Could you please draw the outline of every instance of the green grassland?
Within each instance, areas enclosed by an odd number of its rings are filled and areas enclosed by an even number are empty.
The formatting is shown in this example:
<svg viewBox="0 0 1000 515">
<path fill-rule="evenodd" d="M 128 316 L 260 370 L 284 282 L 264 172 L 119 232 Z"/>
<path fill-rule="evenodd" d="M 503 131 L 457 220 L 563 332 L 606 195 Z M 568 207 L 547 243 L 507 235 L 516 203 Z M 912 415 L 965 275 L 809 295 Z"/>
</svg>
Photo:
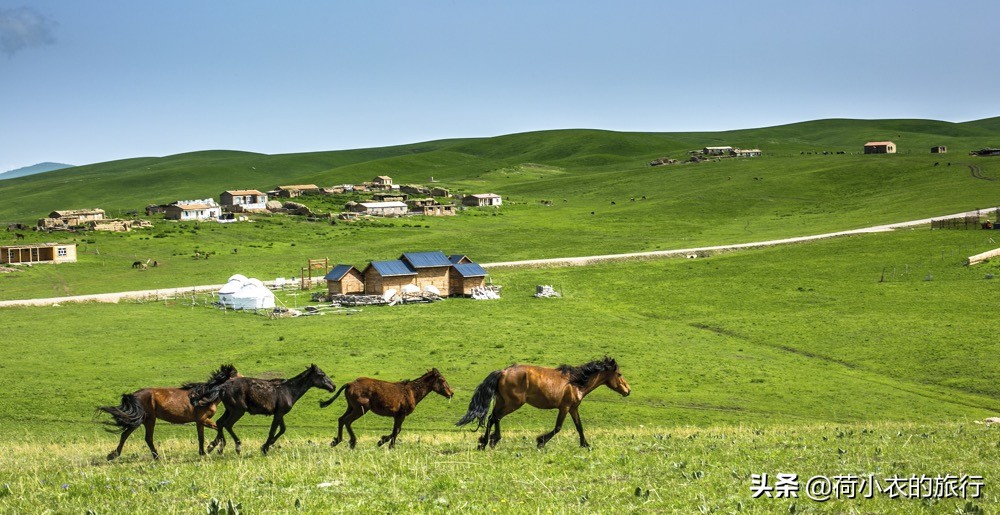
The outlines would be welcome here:
<svg viewBox="0 0 1000 515">
<path fill-rule="evenodd" d="M 493 278 L 504 285 L 505 298 L 490 303 L 455 298 L 437 304 L 363 309 L 361 313 L 280 319 L 217 310 L 184 298 L 157 302 L 4 309 L 6 348 L 19 349 L 0 365 L 6 455 L 0 482 L 12 485 L 0 505 L 15 511 L 33 505 L 74 512 L 110 503 L 143 511 L 199 511 L 212 498 L 241 502 L 247 510 L 292 510 L 297 498 L 307 511 L 352 510 L 362 503 L 370 510 L 502 507 L 509 502 L 517 510 L 589 508 L 595 510 L 699 509 L 769 511 L 792 503 L 751 499 L 748 474 L 984 474 L 988 485 L 996 476 L 996 431 L 971 423 L 1000 411 L 1000 347 L 995 338 L 995 320 L 984 312 L 983 301 L 997 296 L 996 263 L 964 268 L 961 256 L 991 246 L 987 231 L 935 231 L 919 229 L 718 255 L 696 260 L 666 259 L 582 267 L 496 270 Z M 232 362 L 246 375 L 288 377 L 315 361 L 339 384 L 363 374 L 389 380 L 411 378 L 436 365 L 457 392 L 452 402 L 432 394 L 407 421 L 396 452 L 375 449 L 376 437 L 388 431 L 388 420 L 370 415 L 358 422 L 359 451 L 326 448 L 344 403 L 322 410 L 315 403 L 327 393 L 310 391 L 288 417 L 289 432 L 267 459 L 256 450 L 267 432 L 267 419 L 247 416 L 237 427 L 248 449 L 244 458 L 228 454 L 197 459 L 193 427 L 158 424 L 157 435 L 166 460 L 153 464 L 139 437 L 132 437 L 119 464 L 103 463 L 116 438 L 103 432 L 92 410 L 139 386 L 176 384 L 204 377 L 221 362 Z M 516 361 L 545 364 L 579 363 L 607 354 L 617 357 L 634 393 L 625 400 L 607 389 L 596 390 L 580 409 L 595 452 L 578 452 L 571 425 L 538 453 L 532 437 L 552 426 L 554 414 L 525 408 L 504 420 L 508 436 L 495 451 L 474 452 L 474 434 L 451 425 L 463 412 L 474 387 L 490 371 Z M 799 499 L 798 509 L 927 512 L 966 506 L 953 500 L 938 504 L 884 499 L 822 504 Z M 566 295 L 559 299 L 535 299 L 530 293 L 540 283 L 552 283 Z M 304 297 L 285 295 L 282 303 L 302 303 Z"/>
<path fill-rule="evenodd" d="M 439 303 L 362 309 L 355 313 L 279 319 L 214 309 L 208 296 L 152 301 L 0 309 L 5 360 L 0 360 L 0 512 L 201 512 L 215 499 L 240 503 L 245 511 L 390 511 L 795 512 L 956 513 L 996 507 L 998 432 L 973 422 L 1000 413 L 1000 352 L 995 317 L 1000 261 L 964 267 L 965 257 L 997 247 L 995 231 L 920 228 L 682 259 L 636 260 L 583 267 L 494 269 L 490 275 L 505 291 L 500 301 L 449 299 Z M 831 120 L 729 133 L 657 134 L 557 131 L 364 150 L 284 156 L 215 152 L 108 163 L 0 182 L 1 219 L 28 220 L 58 208 L 131 209 L 179 198 L 217 196 L 223 189 L 307 182 L 337 184 L 389 173 L 400 184 L 434 178 L 455 191 L 494 191 L 506 197 L 502 209 L 468 210 L 453 218 L 410 218 L 338 225 L 286 216 L 262 216 L 247 224 L 168 223 L 126 234 L 76 233 L 80 262 L 0 274 L 0 299 L 222 283 L 234 272 L 265 279 L 295 275 L 309 257 L 359 265 L 412 250 L 458 251 L 483 262 L 717 245 L 829 232 L 1000 205 L 1000 182 L 971 177 L 969 163 L 991 178 L 1000 174 L 993 161 L 965 156 L 965 149 L 996 145 L 998 118 L 969 123 Z M 104 461 L 117 436 L 105 433 L 93 409 L 141 386 L 169 386 L 200 379 L 226 361 L 248 376 L 289 377 L 315 362 L 339 385 L 361 375 L 400 381 L 437 366 L 457 394 L 451 402 L 431 394 L 406 421 L 395 451 L 374 447 L 391 422 L 369 414 L 357 422 L 359 449 L 328 448 L 344 403 L 318 408 L 327 392 L 309 391 L 286 419 L 289 431 L 267 457 L 259 453 L 270 420 L 246 416 L 237 426 L 246 453 L 197 457 L 193 426 L 157 425 L 157 442 L 165 459 L 153 462 L 137 432 L 117 462 Z M 540 452 L 533 437 L 551 428 L 555 413 L 525 408 L 504 419 L 504 439 L 494 451 L 475 452 L 475 433 L 453 427 L 485 374 L 512 363 L 578 364 L 607 355 L 616 357 L 634 392 L 628 399 L 599 388 L 580 407 L 593 451 L 579 450 L 571 423 Z M 752 499 L 751 473 L 815 475 L 982 475 L 986 485 L 982 498 L 926 500 L 876 498 L 832 501 Z M 649 168 L 648 160 L 718 143 L 763 148 L 764 158 Z M 815 152 L 859 149 L 864 140 L 894 139 L 904 153 L 895 156 L 823 155 Z M 556 300 L 531 297 L 538 284 L 552 284 L 564 295 Z M 288 307 L 307 305 L 307 293 L 282 292 L 278 299 Z M 132 260 L 156 259 L 162 266 L 143 272 L 130 269 Z M 954 154 L 931 156 L 929 147 L 948 144 Z M 53 235 L 28 233 L 26 241 L 48 241 Z M 304 200 L 324 211 L 330 198 Z"/>
</svg>

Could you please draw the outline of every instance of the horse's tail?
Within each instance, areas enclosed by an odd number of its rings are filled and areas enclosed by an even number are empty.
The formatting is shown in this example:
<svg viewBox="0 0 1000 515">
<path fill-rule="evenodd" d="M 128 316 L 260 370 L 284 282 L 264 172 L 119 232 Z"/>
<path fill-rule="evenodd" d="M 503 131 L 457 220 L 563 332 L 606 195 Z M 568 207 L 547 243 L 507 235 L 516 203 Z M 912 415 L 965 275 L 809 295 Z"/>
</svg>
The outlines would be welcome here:
<svg viewBox="0 0 1000 515">
<path fill-rule="evenodd" d="M 339 388 L 336 392 L 334 396 L 329 399 L 325 401 L 320 401 L 319 405 L 321 408 L 325 408 L 332 404 L 336 398 L 338 398 L 343 391 L 348 387 L 350 383 L 346 383 Z"/>
<path fill-rule="evenodd" d="M 477 386 L 474 392 L 467 412 L 455 425 L 462 426 L 470 422 L 475 419 L 478 419 L 478 425 L 476 431 L 485 424 L 485 420 L 492 402 L 497 393 L 498 386 L 502 371 L 498 370 L 492 372 L 486 377 L 482 383 Z"/>
<path fill-rule="evenodd" d="M 98 412 L 105 412 L 112 416 L 114 420 L 105 422 L 106 425 L 111 426 L 107 431 L 114 432 L 123 432 L 130 429 L 133 429 L 141 425 L 145 417 L 145 412 L 138 398 L 133 394 L 123 394 L 121 402 L 119 406 L 106 406 L 98 407 Z"/>
</svg>

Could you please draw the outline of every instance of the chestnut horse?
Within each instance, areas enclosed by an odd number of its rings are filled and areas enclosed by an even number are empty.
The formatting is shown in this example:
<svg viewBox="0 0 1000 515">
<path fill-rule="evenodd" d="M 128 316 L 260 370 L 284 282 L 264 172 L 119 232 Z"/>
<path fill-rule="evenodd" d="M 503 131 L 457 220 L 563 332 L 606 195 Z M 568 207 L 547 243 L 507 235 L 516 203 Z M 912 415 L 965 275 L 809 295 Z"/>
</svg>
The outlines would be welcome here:
<svg viewBox="0 0 1000 515">
<path fill-rule="evenodd" d="M 115 420 L 105 423 L 116 428 L 110 431 L 121 432 L 120 441 L 116 449 L 107 456 L 108 461 L 113 460 L 119 456 L 128 437 L 141 425 L 145 425 L 145 439 L 154 459 L 159 459 L 159 454 L 154 445 L 153 436 L 156 418 L 175 424 L 195 422 L 197 429 L 200 455 L 204 455 L 204 426 L 216 429 L 211 419 L 216 411 L 219 389 L 223 384 L 239 375 L 234 365 L 223 365 L 204 383 L 188 383 L 179 388 L 144 388 L 129 394 L 123 394 L 120 406 L 99 406 L 98 411 L 110 414 Z M 195 397 L 207 399 L 202 406 L 194 406 L 190 399 Z"/>
<path fill-rule="evenodd" d="M 389 449 L 394 448 L 395 442 L 405 418 L 414 411 L 417 404 L 432 390 L 450 400 L 454 394 L 447 382 L 435 367 L 434 368 L 415 380 L 406 380 L 399 382 L 389 382 L 370 378 L 362 377 L 343 385 L 330 400 L 320 402 L 321 409 L 329 406 L 346 389 L 347 411 L 339 418 L 338 435 L 329 445 L 334 448 L 342 441 L 345 425 L 350 436 L 349 445 L 352 450 L 358 441 L 350 425 L 369 411 L 381 416 L 394 417 L 394 424 L 391 434 L 382 436 L 378 443 L 379 447 L 389 441 Z"/>
<path fill-rule="evenodd" d="M 309 388 L 316 387 L 332 392 L 337 388 L 327 375 L 313 363 L 305 371 L 290 379 L 262 379 L 241 377 L 227 383 L 220 388 L 219 397 L 227 410 L 217 421 L 217 437 L 209 444 L 208 453 L 218 445 L 220 455 L 225 447 L 225 437 L 223 431 L 227 430 L 234 440 L 236 453 L 241 453 L 241 441 L 232 429 L 235 424 L 246 412 L 255 415 L 273 415 L 268 438 L 261 448 L 263 454 L 267 454 L 268 450 L 285 431 L 284 417 L 292 408 L 297 401 Z M 205 401 L 193 398 L 191 402 L 199 404 Z"/>
<path fill-rule="evenodd" d="M 475 390 L 467 412 L 455 425 L 462 426 L 477 418 L 479 423 L 476 429 L 483 426 L 491 401 L 495 402 L 484 433 L 480 438 L 478 448 L 495 447 L 500 439 L 500 420 L 526 403 L 540 409 L 559 409 L 554 430 L 536 437 L 537 447 L 542 449 L 548 440 L 560 431 L 567 413 L 571 415 L 579 435 L 581 447 L 589 447 L 578 412 L 578 408 L 584 397 L 603 384 L 623 396 L 630 395 L 630 388 L 614 359 L 605 357 L 579 366 L 561 365 L 555 369 L 530 365 L 512 365 L 504 369 L 491 372 Z"/>
</svg>

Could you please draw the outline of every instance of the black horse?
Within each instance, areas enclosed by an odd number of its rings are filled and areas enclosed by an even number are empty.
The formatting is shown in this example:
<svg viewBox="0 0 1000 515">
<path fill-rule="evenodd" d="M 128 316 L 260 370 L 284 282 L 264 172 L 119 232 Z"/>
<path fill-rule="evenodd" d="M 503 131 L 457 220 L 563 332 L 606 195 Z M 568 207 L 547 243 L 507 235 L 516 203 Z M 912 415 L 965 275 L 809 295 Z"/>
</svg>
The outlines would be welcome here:
<svg viewBox="0 0 1000 515">
<path fill-rule="evenodd" d="M 220 388 L 218 397 L 226 408 L 225 413 L 216 420 L 218 434 L 206 451 L 211 452 L 217 445 L 221 454 L 225 445 L 224 428 L 232 436 L 237 454 L 241 452 L 241 441 L 232 429 L 235 424 L 246 412 L 255 415 L 274 415 L 268 437 L 261 449 L 263 454 L 267 454 L 268 450 L 285 431 L 286 427 L 283 419 L 297 401 L 309 388 L 316 387 L 332 392 L 337 388 L 328 376 L 313 363 L 309 368 L 291 379 L 283 380 L 279 379 L 237 378 L 226 383 Z M 199 405 L 208 399 L 192 397 L 192 404 Z"/>
</svg>

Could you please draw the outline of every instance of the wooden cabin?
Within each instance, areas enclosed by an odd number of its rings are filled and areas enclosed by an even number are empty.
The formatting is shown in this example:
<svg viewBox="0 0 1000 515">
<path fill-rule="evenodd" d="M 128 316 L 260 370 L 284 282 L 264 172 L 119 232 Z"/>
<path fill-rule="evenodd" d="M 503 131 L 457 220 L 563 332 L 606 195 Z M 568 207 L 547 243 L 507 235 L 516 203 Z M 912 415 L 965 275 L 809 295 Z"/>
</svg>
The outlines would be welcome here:
<svg viewBox="0 0 1000 515">
<path fill-rule="evenodd" d="M 382 295 L 391 290 L 400 291 L 404 285 L 414 284 L 417 277 L 417 272 L 409 267 L 406 263 L 400 260 L 390 261 L 372 261 L 362 272 L 364 283 L 364 293 L 368 295 Z"/>
<path fill-rule="evenodd" d="M 474 288 L 484 286 L 487 273 L 479 264 L 471 262 L 455 264 L 449 269 L 449 274 L 450 286 L 449 295 L 456 296 L 456 295 L 467 296 L 471 295 Z"/>
<path fill-rule="evenodd" d="M 414 284 L 424 291 L 426 286 L 434 286 L 442 296 L 447 296 L 449 291 L 449 270 L 453 265 L 446 255 L 438 250 L 431 252 L 404 253 L 398 260 L 406 263 L 408 267 L 417 273 Z"/>
<path fill-rule="evenodd" d="M 324 277 L 327 281 L 328 291 L 331 294 L 361 294 L 365 293 L 365 277 L 363 273 L 351 265 L 338 264 Z"/>
<path fill-rule="evenodd" d="M 0 264 L 55 264 L 77 262 L 77 248 L 75 244 L 43 243 L 41 244 L 33 244 L 0 246 Z"/>
</svg>

